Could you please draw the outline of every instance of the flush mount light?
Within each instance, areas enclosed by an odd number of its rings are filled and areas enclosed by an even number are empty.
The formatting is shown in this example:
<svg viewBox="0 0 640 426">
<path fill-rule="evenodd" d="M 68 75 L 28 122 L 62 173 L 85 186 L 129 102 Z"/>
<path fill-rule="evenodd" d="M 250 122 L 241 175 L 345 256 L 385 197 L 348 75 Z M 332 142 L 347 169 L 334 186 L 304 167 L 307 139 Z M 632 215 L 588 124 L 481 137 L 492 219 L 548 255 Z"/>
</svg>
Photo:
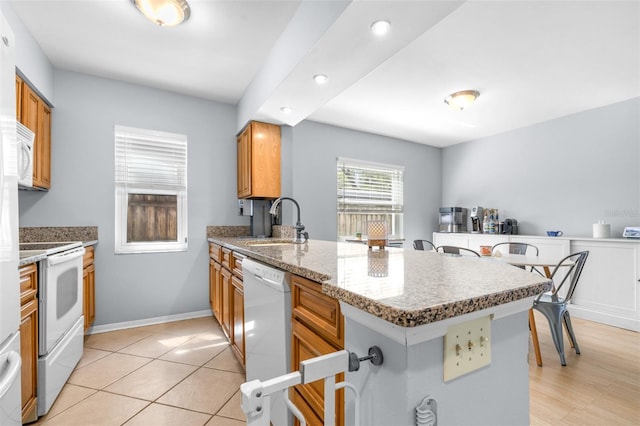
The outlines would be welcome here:
<svg viewBox="0 0 640 426">
<path fill-rule="evenodd" d="M 188 19 L 190 15 L 190 8 L 186 0 L 130 0 L 141 13 L 151 21 L 160 26 L 174 26 L 179 24 Z"/>
<path fill-rule="evenodd" d="M 294 111 L 293 110 L 291 107 L 284 106 L 279 109 L 285 114 L 289 114 Z"/>
<path fill-rule="evenodd" d="M 326 75 L 322 74 L 318 74 L 313 76 L 313 80 L 319 85 L 325 84 L 328 80 L 328 78 Z"/>
<path fill-rule="evenodd" d="M 444 101 L 446 103 L 454 109 L 458 110 L 462 110 L 467 107 L 471 105 L 479 96 L 479 92 L 475 90 L 465 90 L 463 91 L 455 92 L 447 97 Z"/>
<path fill-rule="evenodd" d="M 376 35 L 378 36 L 382 36 L 388 33 L 391 25 L 389 21 L 384 20 L 380 20 L 372 23 L 371 27 L 371 31 Z"/>
</svg>

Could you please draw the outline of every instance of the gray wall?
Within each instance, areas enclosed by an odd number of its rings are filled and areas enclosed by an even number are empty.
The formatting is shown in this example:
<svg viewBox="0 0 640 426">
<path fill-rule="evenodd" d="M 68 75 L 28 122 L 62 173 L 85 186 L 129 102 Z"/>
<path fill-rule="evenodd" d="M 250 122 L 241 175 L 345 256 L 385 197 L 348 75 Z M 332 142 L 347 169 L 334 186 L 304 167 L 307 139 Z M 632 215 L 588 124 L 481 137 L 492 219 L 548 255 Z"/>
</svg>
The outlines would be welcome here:
<svg viewBox="0 0 640 426">
<path fill-rule="evenodd" d="M 55 104 L 54 75 L 54 70 L 52 65 L 28 30 L 17 16 L 8 1 L 0 1 L 0 8 L 4 16 L 8 22 L 16 37 L 16 66 L 20 75 L 50 104 Z"/>
<path fill-rule="evenodd" d="M 237 216 L 235 154 L 235 107 L 161 91 L 70 72 L 57 71 L 55 78 L 56 104 L 52 114 L 52 189 L 48 192 L 20 191 L 20 226 L 70 226 L 97 225 L 99 229 L 99 243 L 96 249 L 96 325 L 108 324 L 198 311 L 208 309 L 208 256 L 205 229 L 208 224 L 248 224 L 247 219 Z M 188 138 L 188 209 L 189 247 L 187 252 L 158 254 L 114 255 L 114 129 L 115 124 L 186 134 Z"/>
<path fill-rule="evenodd" d="M 592 236 L 592 223 L 603 220 L 611 224 L 612 236 L 620 237 L 625 226 L 640 226 L 640 97 L 627 101 L 557 119 L 484 139 L 445 148 L 442 156 L 443 186 L 443 205 L 470 207 L 474 205 L 499 208 L 501 218 L 510 217 L 519 220 L 521 234 L 543 235 L 546 230 L 563 230 L 566 236 Z"/>
<path fill-rule="evenodd" d="M 336 200 L 337 188 L 336 157 L 344 157 L 404 166 L 404 236 L 408 242 L 414 239 L 423 238 L 431 239 L 431 234 L 437 227 L 437 210 L 441 202 L 441 149 L 377 135 L 322 124 L 310 121 L 304 121 L 293 128 L 292 164 L 294 197 L 301 205 L 302 219 L 311 237 L 315 239 L 335 240 L 337 233 Z M 411 243 L 404 243 L 406 247 L 411 247 Z"/>
</svg>

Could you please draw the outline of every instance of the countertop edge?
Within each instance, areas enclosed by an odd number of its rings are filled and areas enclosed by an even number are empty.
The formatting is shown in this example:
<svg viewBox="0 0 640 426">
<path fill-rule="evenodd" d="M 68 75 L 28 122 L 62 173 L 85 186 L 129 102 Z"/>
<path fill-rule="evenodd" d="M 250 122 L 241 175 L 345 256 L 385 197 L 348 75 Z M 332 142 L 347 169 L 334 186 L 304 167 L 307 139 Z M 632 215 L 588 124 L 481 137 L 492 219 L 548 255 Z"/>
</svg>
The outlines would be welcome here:
<svg viewBox="0 0 640 426">
<path fill-rule="evenodd" d="M 240 240 L 236 237 L 216 237 L 214 238 L 207 238 L 208 242 L 214 243 L 235 251 L 254 259 L 317 282 L 321 285 L 322 291 L 326 295 L 400 327 L 411 328 L 436 322 L 531 297 L 550 290 L 553 283 L 542 276 L 540 283 L 497 293 L 488 294 L 467 299 L 454 301 L 417 310 L 406 310 L 392 307 L 382 304 L 363 295 L 346 290 L 326 282 L 333 278 L 329 275 L 290 264 L 254 251 L 246 244 L 256 241 L 248 238 Z M 262 239 L 258 241 L 266 241 Z"/>
</svg>

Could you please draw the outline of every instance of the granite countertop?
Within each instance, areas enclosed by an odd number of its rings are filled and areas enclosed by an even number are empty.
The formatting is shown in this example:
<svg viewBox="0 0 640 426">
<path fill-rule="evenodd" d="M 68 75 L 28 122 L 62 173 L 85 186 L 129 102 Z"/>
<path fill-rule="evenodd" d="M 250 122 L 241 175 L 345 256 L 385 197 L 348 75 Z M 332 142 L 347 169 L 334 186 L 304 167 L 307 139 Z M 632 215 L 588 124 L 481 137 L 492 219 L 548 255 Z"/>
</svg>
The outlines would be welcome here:
<svg viewBox="0 0 640 426">
<path fill-rule="evenodd" d="M 445 256 L 434 252 L 395 248 L 387 248 L 381 251 L 368 249 L 366 245 L 316 240 L 311 240 L 303 244 L 272 245 L 285 240 L 267 239 L 260 240 L 234 237 L 209 237 L 209 241 L 225 246 L 257 260 L 321 283 L 323 292 L 328 295 L 370 314 L 402 327 L 415 327 L 534 296 L 551 288 L 551 282 L 543 277 L 488 258 L 462 257 Z"/>
<path fill-rule="evenodd" d="M 98 228 L 95 226 L 77 226 L 75 227 L 22 227 L 19 229 L 20 243 L 47 242 L 54 242 L 81 241 L 84 247 L 93 246 L 98 245 Z M 19 267 L 44 260 L 48 256 L 39 250 L 20 251 Z"/>
</svg>

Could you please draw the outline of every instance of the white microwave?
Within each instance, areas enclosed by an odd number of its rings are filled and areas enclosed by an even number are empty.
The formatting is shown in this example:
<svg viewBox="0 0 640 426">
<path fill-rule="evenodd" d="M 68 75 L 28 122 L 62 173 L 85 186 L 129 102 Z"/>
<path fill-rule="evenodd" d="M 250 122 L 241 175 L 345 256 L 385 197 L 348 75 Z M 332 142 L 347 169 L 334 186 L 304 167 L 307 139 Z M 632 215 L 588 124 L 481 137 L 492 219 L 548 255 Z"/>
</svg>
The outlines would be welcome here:
<svg viewBox="0 0 640 426">
<path fill-rule="evenodd" d="M 18 145 L 17 153 L 18 157 L 17 161 L 18 171 L 18 182 L 19 188 L 29 189 L 33 188 L 33 155 L 35 134 L 25 126 L 19 122 L 16 122 L 17 137 Z"/>
</svg>

